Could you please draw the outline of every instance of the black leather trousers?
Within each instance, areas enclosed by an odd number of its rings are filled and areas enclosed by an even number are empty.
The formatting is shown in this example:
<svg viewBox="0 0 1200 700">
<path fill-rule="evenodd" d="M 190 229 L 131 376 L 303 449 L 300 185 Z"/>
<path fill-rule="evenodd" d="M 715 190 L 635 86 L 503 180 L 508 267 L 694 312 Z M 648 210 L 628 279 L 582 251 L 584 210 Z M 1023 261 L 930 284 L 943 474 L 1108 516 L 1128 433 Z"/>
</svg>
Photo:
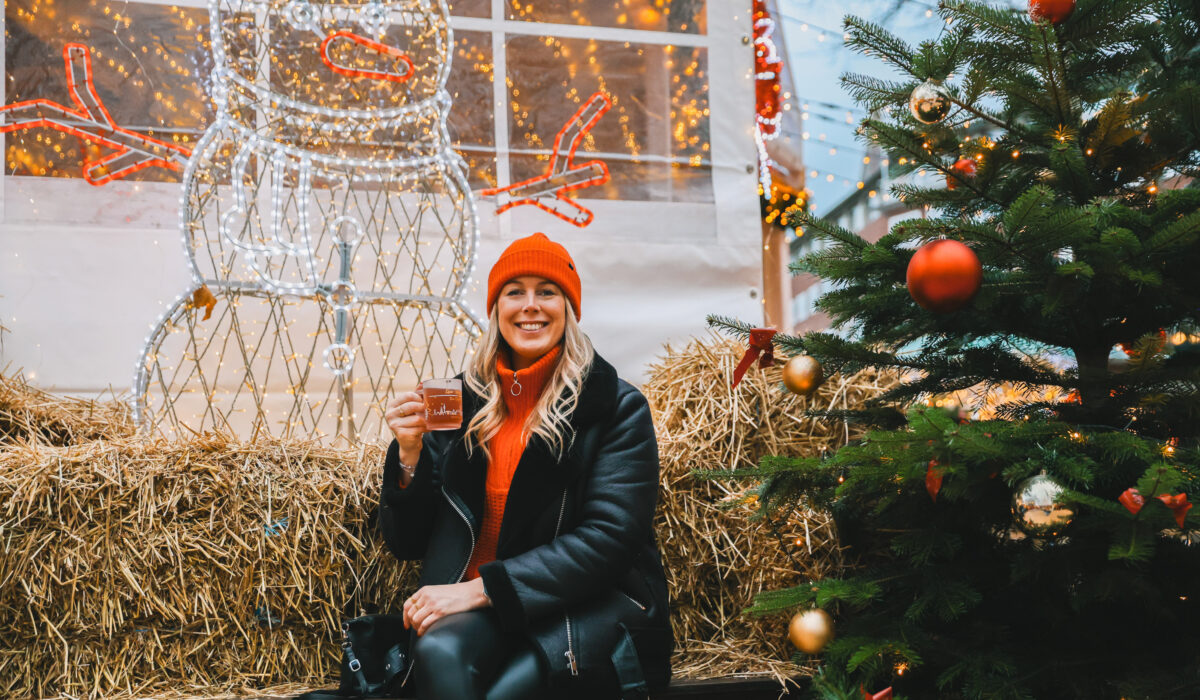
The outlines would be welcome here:
<svg viewBox="0 0 1200 700">
<path fill-rule="evenodd" d="M 449 615 L 435 622 L 417 641 L 412 651 L 417 698 L 421 700 L 537 700 L 548 696 L 545 690 L 546 676 L 539 653 L 524 639 L 515 639 L 501 631 L 495 612 L 489 608 Z"/>
</svg>

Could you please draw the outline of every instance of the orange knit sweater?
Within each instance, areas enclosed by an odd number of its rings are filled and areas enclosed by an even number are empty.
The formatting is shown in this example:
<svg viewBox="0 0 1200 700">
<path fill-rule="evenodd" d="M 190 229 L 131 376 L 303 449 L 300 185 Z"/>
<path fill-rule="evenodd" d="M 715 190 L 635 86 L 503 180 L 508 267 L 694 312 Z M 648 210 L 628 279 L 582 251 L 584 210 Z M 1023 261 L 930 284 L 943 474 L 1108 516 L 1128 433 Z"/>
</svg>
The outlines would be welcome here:
<svg viewBox="0 0 1200 700">
<path fill-rule="evenodd" d="M 479 567 L 494 560 L 508 493 L 516 469 L 526 446 L 526 440 L 522 433 L 525 422 L 535 406 L 556 365 L 561 346 L 556 346 L 529 368 L 515 372 L 511 368 L 505 353 L 498 353 L 497 368 L 503 388 L 503 396 L 508 413 L 507 418 L 489 444 L 491 457 L 488 465 L 485 489 L 484 510 L 480 534 L 464 580 L 477 579 Z M 514 397 L 515 383 L 521 386 Z"/>
</svg>

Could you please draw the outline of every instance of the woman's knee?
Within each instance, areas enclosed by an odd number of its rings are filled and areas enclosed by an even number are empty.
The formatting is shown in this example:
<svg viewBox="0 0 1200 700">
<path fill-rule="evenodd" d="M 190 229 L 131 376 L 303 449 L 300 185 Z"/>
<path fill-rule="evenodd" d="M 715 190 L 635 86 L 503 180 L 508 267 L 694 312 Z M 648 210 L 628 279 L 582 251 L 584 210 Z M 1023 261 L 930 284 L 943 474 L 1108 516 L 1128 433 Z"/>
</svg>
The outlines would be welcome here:
<svg viewBox="0 0 1200 700">
<path fill-rule="evenodd" d="M 445 616 L 429 627 L 422 636 L 417 637 L 412 653 L 416 660 L 442 668 L 456 664 L 470 664 L 479 641 L 479 625 L 465 613 Z"/>
</svg>

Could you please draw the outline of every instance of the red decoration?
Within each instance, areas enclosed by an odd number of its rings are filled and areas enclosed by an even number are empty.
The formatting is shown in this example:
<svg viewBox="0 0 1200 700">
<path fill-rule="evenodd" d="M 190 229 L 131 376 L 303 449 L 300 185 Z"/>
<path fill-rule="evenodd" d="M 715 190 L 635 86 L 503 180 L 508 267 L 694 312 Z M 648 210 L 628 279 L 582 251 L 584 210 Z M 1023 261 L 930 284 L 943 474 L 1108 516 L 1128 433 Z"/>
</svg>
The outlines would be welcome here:
<svg viewBox="0 0 1200 700">
<path fill-rule="evenodd" d="M 1054 25 L 1058 25 L 1072 14 L 1076 4 L 1075 0 L 1029 0 L 1029 15 L 1034 20 L 1048 20 Z"/>
<path fill-rule="evenodd" d="M 407 81 L 415 74 L 413 61 L 401 50 L 361 36 L 352 32 L 344 30 L 332 33 L 323 40 L 320 47 L 320 57 L 323 63 L 336 73 L 351 77 L 361 77 L 400 83 Z M 347 67 L 336 63 L 330 53 L 331 46 L 341 39 L 353 45 L 364 47 L 384 56 L 396 59 L 395 65 L 404 67 L 404 73 L 378 70 L 369 70 Z"/>
<path fill-rule="evenodd" d="M 1118 501 L 1128 510 L 1134 515 L 1137 515 L 1143 507 L 1145 500 L 1137 488 L 1129 488 L 1118 497 Z"/>
<path fill-rule="evenodd" d="M 85 155 L 83 178 L 90 184 L 99 186 L 149 167 L 160 167 L 180 171 L 191 153 L 189 148 L 156 139 L 118 126 L 101 101 L 93 85 L 90 48 L 80 43 L 67 43 L 63 50 L 68 87 L 76 110 L 46 99 L 26 100 L 0 108 L 8 122 L 0 126 L 0 133 L 43 127 L 53 129 L 112 150 L 108 155 L 93 161 Z"/>
<path fill-rule="evenodd" d="M 873 694 L 866 690 L 864 686 L 859 686 L 865 700 L 892 700 L 893 696 L 893 690 L 890 686 L 878 692 Z"/>
<path fill-rule="evenodd" d="M 757 123 L 760 136 L 764 141 L 776 137 L 781 120 L 781 75 L 783 63 L 772 37 L 776 22 L 769 16 L 765 0 L 753 0 L 753 18 L 755 57 L 755 84 Z"/>
<path fill-rule="evenodd" d="M 758 359 L 760 368 L 766 368 L 774 364 L 773 347 L 772 340 L 778 331 L 772 328 L 755 328 L 750 331 L 749 347 L 735 369 L 732 384 L 733 388 L 737 386 L 750 366 Z"/>
<path fill-rule="evenodd" d="M 944 470 L 939 467 L 939 463 L 934 459 L 929 461 L 925 478 L 925 483 L 926 489 L 933 501 L 936 502 L 938 494 L 942 486 L 944 474 Z"/>
<path fill-rule="evenodd" d="M 567 222 L 580 227 L 588 226 L 594 218 L 594 214 L 567 196 L 571 191 L 608 182 L 610 178 L 607 166 L 601 161 L 593 160 L 578 166 L 574 161 L 576 151 L 592 127 L 612 106 L 608 97 L 601 92 L 596 92 L 581 106 L 556 134 L 546 174 L 504 187 L 483 189 L 482 196 L 497 196 L 496 215 L 518 205 L 533 205 Z M 565 143 L 569 144 L 564 158 L 559 158 Z"/>
<path fill-rule="evenodd" d="M 959 158 L 950 168 L 950 172 L 946 178 L 946 183 L 947 189 L 952 191 L 956 189 L 957 181 L 962 180 L 973 179 L 977 172 L 977 165 L 975 160 L 971 158 Z"/>
<path fill-rule="evenodd" d="M 944 239 L 931 242 L 918 249 L 908 265 L 906 279 L 909 291 L 914 300 L 923 308 L 938 313 L 949 313 L 965 307 L 978 291 L 982 282 L 982 268 L 979 260 L 971 249 L 958 241 Z"/>
<path fill-rule="evenodd" d="M 1157 498 L 1161 501 L 1173 512 L 1176 521 L 1179 527 L 1182 528 L 1188 511 L 1192 508 L 1193 504 L 1188 503 L 1186 493 L 1181 493 L 1174 495 L 1161 494 Z"/>
</svg>

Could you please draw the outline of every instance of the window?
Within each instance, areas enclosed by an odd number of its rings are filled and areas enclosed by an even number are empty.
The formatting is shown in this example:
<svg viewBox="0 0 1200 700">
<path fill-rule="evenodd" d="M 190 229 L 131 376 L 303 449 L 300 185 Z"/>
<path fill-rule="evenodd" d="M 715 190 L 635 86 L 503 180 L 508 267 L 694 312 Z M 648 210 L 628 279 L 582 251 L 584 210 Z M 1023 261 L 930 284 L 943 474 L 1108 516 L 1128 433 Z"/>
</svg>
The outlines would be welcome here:
<svg viewBox="0 0 1200 700">
<path fill-rule="evenodd" d="M 544 172 L 554 137 L 579 106 L 598 90 L 609 96 L 612 107 L 593 127 L 578 150 L 577 162 L 598 159 L 608 166 L 610 182 L 575 191 L 576 198 L 705 204 L 714 202 L 710 138 L 709 59 L 706 0 L 633 0 L 581 2 L 577 0 L 455 0 L 450 4 L 454 31 L 453 66 L 447 85 L 453 101 L 447 124 L 454 146 L 468 163 L 470 185 L 476 189 L 519 182 Z M 174 6 L 155 2 L 88 0 L 10 0 L 6 5 L 6 105 L 43 98 L 72 108 L 63 55 L 64 45 L 74 41 L 90 48 L 95 91 L 118 125 L 145 136 L 191 148 L 214 118 L 207 4 L 204 0 L 185 0 Z M 103 147 L 47 128 L 32 128 L 7 134 L 5 175 L 81 178 L 85 164 L 103 156 Z M 151 166 L 124 179 L 179 182 L 181 171 Z M 273 34 L 286 42 L 287 30 Z M 287 53 L 282 44 L 274 57 Z"/>
</svg>

